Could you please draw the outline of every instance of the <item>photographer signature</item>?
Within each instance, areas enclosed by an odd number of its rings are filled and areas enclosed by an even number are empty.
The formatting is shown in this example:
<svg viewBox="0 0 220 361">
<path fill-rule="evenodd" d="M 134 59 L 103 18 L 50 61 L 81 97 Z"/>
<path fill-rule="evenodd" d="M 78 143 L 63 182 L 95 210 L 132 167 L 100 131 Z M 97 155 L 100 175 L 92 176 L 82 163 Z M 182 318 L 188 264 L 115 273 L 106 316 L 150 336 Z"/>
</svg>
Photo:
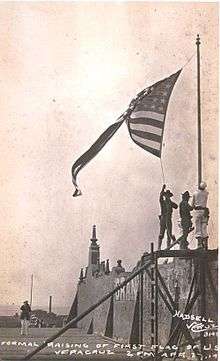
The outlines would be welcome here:
<svg viewBox="0 0 220 361">
<path fill-rule="evenodd" d="M 204 317 L 196 315 L 193 315 L 181 313 L 181 312 L 176 310 L 174 315 L 173 316 L 173 317 L 177 317 L 182 319 L 184 321 L 194 321 L 191 323 L 186 325 L 189 330 L 196 333 L 200 332 L 211 331 L 217 331 L 218 327 L 214 322 L 214 321 L 210 319 L 211 318 L 205 319 Z"/>
<path fill-rule="evenodd" d="M 192 322 L 192 323 L 188 325 L 189 324 L 186 324 L 187 328 L 188 329 L 189 329 L 193 332 L 198 332 L 213 331 L 217 330 L 218 326 L 216 325 L 212 325 L 214 324 L 208 325 L 206 327 L 206 325 L 202 323 Z"/>
</svg>

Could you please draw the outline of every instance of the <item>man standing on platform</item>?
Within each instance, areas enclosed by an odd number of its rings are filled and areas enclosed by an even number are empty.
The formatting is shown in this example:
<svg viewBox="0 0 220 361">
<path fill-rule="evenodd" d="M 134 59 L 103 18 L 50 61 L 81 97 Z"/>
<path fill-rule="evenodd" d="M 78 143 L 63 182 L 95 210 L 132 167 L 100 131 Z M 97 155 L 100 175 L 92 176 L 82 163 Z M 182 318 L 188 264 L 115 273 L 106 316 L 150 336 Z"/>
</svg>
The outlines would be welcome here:
<svg viewBox="0 0 220 361">
<path fill-rule="evenodd" d="M 187 240 L 187 239 L 189 232 L 193 230 L 192 225 L 192 220 L 191 222 L 192 217 L 190 213 L 193 209 L 193 207 L 188 203 L 190 198 L 190 195 L 188 191 L 187 191 L 182 194 L 182 200 L 179 206 L 179 210 L 180 214 L 182 231 L 183 233 L 180 242 L 180 249 L 187 249 L 189 244 Z"/>
<path fill-rule="evenodd" d="M 161 210 L 161 215 L 159 216 L 160 224 L 160 232 L 158 240 L 158 250 L 160 250 L 162 245 L 162 241 L 164 237 L 165 231 L 166 229 L 167 233 L 167 247 L 169 247 L 171 243 L 171 239 L 175 242 L 175 238 L 173 234 L 172 236 L 172 215 L 173 209 L 177 209 L 178 205 L 170 200 L 173 195 L 173 193 L 169 190 L 165 191 L 166 187 L 164 184 L 160 193 L 160 197 L 159 199 Z"/>
<path fill-rule="evenodd" d="M 24 302 L 20 309 L 21 309 L 21 313 L 20 317 L 21 321 L 21 335 L 28 335 L 28 329 L 30 321 L 31 309 L 30 304 L 29 306 L 28 301 L 24 301 Z"/>
<path fill-rule="evenodd" d="M 193 194 L 192 207 L 194 208 L 195 212 L 195 236 L 198 241 L 198 248 L 201 248 L 208 249 L 208 239 L 207 228 L 209 216 L 209 209 L 207 208 L 208 194 L 209 194 L 207 190 L 206 191 L 207 186 L 205 182 L 201 182 L 199 186 L 197 191 Z"/>
</svg>

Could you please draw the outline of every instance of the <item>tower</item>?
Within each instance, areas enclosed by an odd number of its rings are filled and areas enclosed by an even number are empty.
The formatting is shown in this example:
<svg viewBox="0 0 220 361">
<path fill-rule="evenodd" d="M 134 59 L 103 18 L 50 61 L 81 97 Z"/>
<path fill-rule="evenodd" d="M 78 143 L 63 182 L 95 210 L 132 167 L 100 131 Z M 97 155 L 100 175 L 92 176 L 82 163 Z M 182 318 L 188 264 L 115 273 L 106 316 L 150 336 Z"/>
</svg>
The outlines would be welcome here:
<svg viewBox="0 0 220 361">
<path fill-rule="evenodd" d="M 90 274 L 94 274 L 95 272 L 99 271 L 100 261 L 100 247 L 97 243 L 96 232 L 96 227 L 97 226 L 93 225 L 91 243 L 89 249 L 89 254 L 88 267 L 88 271 Z"/>
</svg>

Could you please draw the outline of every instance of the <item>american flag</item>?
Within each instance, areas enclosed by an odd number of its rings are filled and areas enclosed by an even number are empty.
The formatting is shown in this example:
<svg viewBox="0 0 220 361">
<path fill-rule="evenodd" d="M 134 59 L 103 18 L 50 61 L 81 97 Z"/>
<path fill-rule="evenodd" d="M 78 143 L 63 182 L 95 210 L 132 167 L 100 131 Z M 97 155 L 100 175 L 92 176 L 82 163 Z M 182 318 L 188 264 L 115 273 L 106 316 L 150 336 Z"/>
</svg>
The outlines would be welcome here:
<svg viewBox="0 0 220 361">
<path fill-rule="evenodd" d="M 140 96 L 138 101 L 134 107 L 131 102 L 131 109 L 133 110 L 127 120 L 128 129 L 131 137 L 136 144 L 158 157 L 161 157 L 161 152 L 164 128 L 166 113 L 169 100 L 171 94 L 176 81 L 181 71 L 180 69 L 179 71 L 167 78 L 158 82 L 146 89 L 144 93 Z"/>
<path fill-rule="evenodd" d="M 81 195 L 82 193 L 77 184 L 77 176 L 80 170 L 94 158 L 117 131 L 126 120 L 130 135 L 134 142 L 145 150 L 150 152 L 158 157 L 161 157 L 161 152 L 165 118 L 169 99 L 176 81 L 181 71 L 180 69 L 179 71 L 167 78 L 156 83 L 140 92 L 131 102 L 128 109 L 120 116 L 116 122 L 108 127 L 92 145 L 83 155 L 76 160 L 72 167 L 72 181 L 75 187 L 74 197 Z"/>
</svg>

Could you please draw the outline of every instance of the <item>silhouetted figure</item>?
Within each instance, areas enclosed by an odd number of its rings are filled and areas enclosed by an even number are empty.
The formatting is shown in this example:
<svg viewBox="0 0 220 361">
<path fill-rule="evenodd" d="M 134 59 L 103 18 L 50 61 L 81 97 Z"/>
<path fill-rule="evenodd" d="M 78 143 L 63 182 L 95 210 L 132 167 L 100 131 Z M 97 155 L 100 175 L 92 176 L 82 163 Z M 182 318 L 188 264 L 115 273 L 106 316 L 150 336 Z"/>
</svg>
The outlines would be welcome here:
<svg viewBox="0 0 220 361">
<path fill-rule="evenodd" d="M 193 207 L 188 203 L 190 198 L 190 195 L 188 191 L 187 191 L 182 194 L 182 200 L 179 206 L 179 210 L 180 214 L 182 231 L 183 233 L 180 242 L 180 249 L 187 249 L 189 244 L 187 240 L 188 234 L 193 230 L 192 223 L 191 219 L 192 219 L 191 213 L 190 213 L 193 209 Z"/>
<path fill-rule="evenodd" d="M 114 272 L 118 274 L 121 273 L 125 272 L 125 268 L 123 267 L 122 266 L 122 260 L 117 260 L 117 266 L 116 266 L 112 268 L 112 272 Z"/>
<path fill-rule="evenodd" d="M 207 186 L 205 182 L 201 182 L 199 186 L 197 191 L 193 194 L 192 207 L 194 208 L 195 212 L 195 236 L 198 241 L 198 248 L 203 248 L 207 249 L 208 247 L 208 239 L 207 228 L 209 216 L 209 209 L 207 208 L 208 194 L 209 194 L 207 190 L 206 189 Z"/>
<path fill-rule="evenodd" d="M 21 321 L 21 335 L 28 335 L 28 328 L 30 323 L 31 309 L 30 304 L 29 306 L 28 301 L 24 301 L 24 302 L 20 309 L 21 309 L 21 313 L 20 317 Z"/>
<path fill-rule="evenodd" d="M 163 185 L 162 190 L 161 190 L 159 199 L 161 210 L 161 215 L 159 216 L 160 224 L 160 232 L 158 240 L 158 250 L 160 250 L 162 245 L 162 241 L 164 237 L 165 232 L 166 230 L 167 236 L 167 247 L 169 247 L 171 243 L 171 238 L 174 242 L 175 241 L 175 237 L 172 233 L 172 215 L 173 209 L 177 209 L 178 205 L 170 200 L 173 195 L 173 193 L 169 190 L 165 191 L 167 185 Z"/>
</svg>

